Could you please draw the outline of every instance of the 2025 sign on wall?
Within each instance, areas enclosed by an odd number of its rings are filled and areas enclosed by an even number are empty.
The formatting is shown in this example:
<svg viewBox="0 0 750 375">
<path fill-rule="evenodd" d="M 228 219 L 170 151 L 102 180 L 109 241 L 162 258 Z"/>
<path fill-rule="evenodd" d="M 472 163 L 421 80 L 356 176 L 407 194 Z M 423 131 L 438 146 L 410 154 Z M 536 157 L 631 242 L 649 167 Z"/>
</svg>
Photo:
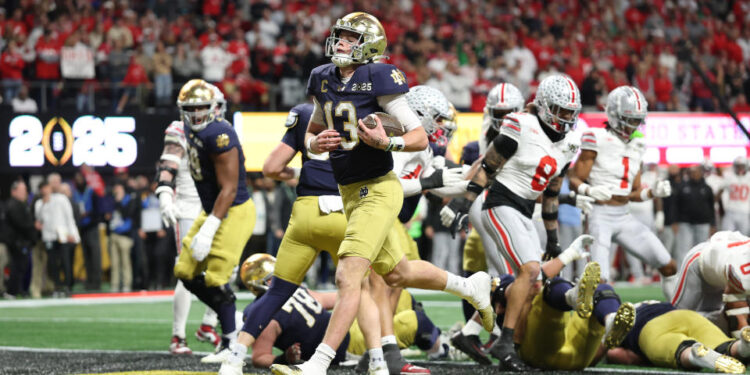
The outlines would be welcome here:
<svg viewBox="0 0 750 375">
<path fill-rule="evenodd" d="M 83 164 L 99 167 L 128 167 L 145 171 L 153 169 L 163 145 L 163 131 L 175 117 L 167 115 L 144 115 L 140 114 L 103 116 L 80 114 L 73 114 L 47 113 L 49 114 L 8 114 L 0 115 L 0 123 L 7 124 L 7 132 L 0 133 L 0 143 L 6 151 L 0 159 L 0 173 L 20 173 L 25 171 L 42 172 L 69 172 Z"/>
</svg>

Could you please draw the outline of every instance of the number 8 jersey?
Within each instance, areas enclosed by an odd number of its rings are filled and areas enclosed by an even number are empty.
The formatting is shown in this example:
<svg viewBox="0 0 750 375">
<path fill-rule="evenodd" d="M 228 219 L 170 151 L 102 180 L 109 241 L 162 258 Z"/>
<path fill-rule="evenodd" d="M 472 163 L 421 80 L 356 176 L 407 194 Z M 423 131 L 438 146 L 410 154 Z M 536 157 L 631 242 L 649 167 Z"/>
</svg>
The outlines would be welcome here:
<svg viewBox="0 0 750 375">
<path fill-rule="evenodd" d="M 496 176 L 496 182 L 501 184 L 517 196 L 530 201 L 535 201 L 547 186 L 551 179 L 561 174 L 562 170 L 570 163 L 577 153 L 580 145 L 577 136 L 570 132 L 558 142 L 553 142 L 546 134 L 542 128 L 535 114 L 517 112 L 506 115 L 499 133 L 516 141 L 518 145 L 517 150 L 506 162 Z M 531 212 L 523 212 L 526 216 L 531 217 Z M 533 202 L 530 209 L 533 210 Z M 487 202 L 484 208 L 488 208 Z"/>
<path fill-rule="evenodd" d="M 581 149 L 597 152 L 594 164 L 588 178 L 590 186 L 605 186 L 609 188 L 613 195 L 626 196 L 631 192 L 634 180 L 639 171 L 646 147 L 643 137 L 634 137 L 627 143 L 604 128 L 596 128 L 585 131 L 581 138 Z"/>
<path fill-rule="evenodd" d="M 338 73 L 338 69 L 332 62 L 315 68 L 311 73 L 307 88 L 307 94 L 313 96 L 322 110 L 327 127 L 338 131 L 342 138 L 340 148 L 329 153 L 331 164 L 337 184 L 343 185 L 380 177 L 392 170 L 393 162 L 390 153 L 369 146 L 363 142 L 359 142 L 357 132 L 358 120 L 364 118 L 373 112 L 384 112 L 378 101 L 378 97 L 407 93 L 409 88 L 402 72 L 393 65 L 381 63 L 364 64 L 358 67 L 348 81 L 342 81 Z"/>
</svg>

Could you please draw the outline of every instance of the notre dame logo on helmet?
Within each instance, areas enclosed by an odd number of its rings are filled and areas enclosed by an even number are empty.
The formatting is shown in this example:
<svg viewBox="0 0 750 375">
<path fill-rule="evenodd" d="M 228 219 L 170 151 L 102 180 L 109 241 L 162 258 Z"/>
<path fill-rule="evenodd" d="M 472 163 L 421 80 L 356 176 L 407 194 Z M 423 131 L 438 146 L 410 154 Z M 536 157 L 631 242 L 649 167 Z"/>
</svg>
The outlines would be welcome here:
<svg viewBox="0 0 750 375">
<path fill-rule="evenodd" d="M 363 186 L 360 190 L 359 195 L 360 199 L 361 199 L 367 196 L 369 192 L 367 186 Z"/>
</svg>

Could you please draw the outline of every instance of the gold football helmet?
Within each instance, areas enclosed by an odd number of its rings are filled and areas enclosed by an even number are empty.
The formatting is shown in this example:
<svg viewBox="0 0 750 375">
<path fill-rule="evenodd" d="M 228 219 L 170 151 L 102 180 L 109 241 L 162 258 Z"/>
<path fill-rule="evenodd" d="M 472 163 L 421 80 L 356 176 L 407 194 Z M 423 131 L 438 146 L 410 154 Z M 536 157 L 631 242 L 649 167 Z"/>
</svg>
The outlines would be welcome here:
<svg viewBox="0 0 750 375">
<path fill-rule="evenodd" d="M 264 253 L 258 253 L 252 255 L 245 260 L 241 266 L 240 275 L 243 284 L 256 296 L 268 290 L 268 283 L 272 277 L 276 261 L 275 257 Z"/>
<path fill-rule="evenodd" d="M 190 126 L 192 130 L 198 132 L 202 130 L 215 119 L 217 111 L 217 99 L 211 85 L 202 79 L 194 79 L 187 82 L 181 89 L 179 93 L 177 102 L 183 122 Z"/>
<path fill-rule="evenodd" d="M 383 27 L 377 18 L 365 12 L 353 12 L 337 20 L 331 28 L 330 36 L 326 40 L 326 57 L 331 57 L 332 62 L 339 67 L 343 67 L 355 64 L 365 64 L 375 62 L 384 58 L 384 54 L 387 43 L 385 32 Z M 341 31 L 348 31 L 359 35 L 359 39 L 351 47 L 350 53 L 337 53 L 337 46 L 340 42 L 344 42 L 340 36 Z"/>
</svg>

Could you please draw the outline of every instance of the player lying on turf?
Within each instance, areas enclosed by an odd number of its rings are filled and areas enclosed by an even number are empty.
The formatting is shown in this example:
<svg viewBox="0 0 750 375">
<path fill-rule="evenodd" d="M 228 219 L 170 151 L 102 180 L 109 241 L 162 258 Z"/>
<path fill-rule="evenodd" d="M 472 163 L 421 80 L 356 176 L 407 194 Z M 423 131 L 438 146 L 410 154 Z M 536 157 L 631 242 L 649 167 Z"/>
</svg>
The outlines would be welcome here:
<svg viewBox="0 0 750 375">
<path fill-rule="evenodd" d="M 323 336 L 331 315 L 329 311 L 335 303 L 335 293 L 322 293 L 311 291 L 304 287 L 299 287 L 293 295 L 274 316 L 252 346 L 252 364 L 257 367 L 268 367 L 274 363 L 299 363 L 310 358 Z M 442 354 L 446 354 L 447 344 L 441 341 L 440 331 L 429 319 L 421 308 L 407 292 L 403 291 L 393 323 L 399 348 L 404 348 L 414 345 L 427 352 L 429 356 L 438 357 Z M 246 286 L 257 296 L 262 296 L 267 290 L 276 262 L 275 258 L 267 254 L 254 254 L 244 262 L 241 271 L 241 277 Z M 346 359 L 346 352 L 360 356 L 366 352 L 365 340 L 359 325 L 354 322 L 331 364 L 336 365 Z M 272 352 L 273 346 L 285 352 L 275 357 Z M 250 310 L 251 304 L 245 309 L 246 315 Z"/>
<path fill-rule="evenodd" d="M 739 329 L 748 325 L 748 296 L 750 296 L 750 238 L 738 232 L 721 231 L 713 235 L 708 241 L 698 244 L 686 254 L 677 277 L 678 282 L 667 294 L 668 299 L 676 308 L 696 311 L 705 316 L 728 334 L 738 337 Z"/>
<path fill-rule="evenodd" d="M 671 195 L 670 182 L 665 180 L 657 181 L 653 188 L 643 188 L 640 183 L 641 166 L 646 147 L 645 138 L 634 136 L 634 132 L 645 122 L 648 103 L 639 89 L 631 86 L 620 86 L 608 94 L 606 110 L 607 118 L 606 128 L 588 129 L 581 137 L 581 153 L 574 166 L 570 181 L 570 189 L 597 199 L 588 221 L 589 231 L 596 239 L 591 251 L 592 259 L 603 265 L 602 276 L 605 281 L 610 280 L 609 253 L 613 241 L 629 252 L 658 270 L 663 277 L 665 291 L 674 278 L 668 278 L 676 273 L 676 264 L 665 247 L 653 232 L 644 224 L 638 221 L 628 210 L 628 202 L 639 202 Z"/>
<path fill-rule="evenodd" d="M 645 301 L 636 306 L 637 317 L 633 328 L 619 347 L 610 349 L 607 353 L 607 362 L 620 364 L 663 367 L 686 370 L 698 370 L 705 369 L 726 373 L 744 373 L 746 369 L 740 361 L 747 363 L 750 359 L 750 327 L 746 327 L 741 330 L 740 339 L 731 339 L 712 323 L 698 313 L 689 310 L 675 309 L 671 304 L 655 301 Z"/>
</svg>

